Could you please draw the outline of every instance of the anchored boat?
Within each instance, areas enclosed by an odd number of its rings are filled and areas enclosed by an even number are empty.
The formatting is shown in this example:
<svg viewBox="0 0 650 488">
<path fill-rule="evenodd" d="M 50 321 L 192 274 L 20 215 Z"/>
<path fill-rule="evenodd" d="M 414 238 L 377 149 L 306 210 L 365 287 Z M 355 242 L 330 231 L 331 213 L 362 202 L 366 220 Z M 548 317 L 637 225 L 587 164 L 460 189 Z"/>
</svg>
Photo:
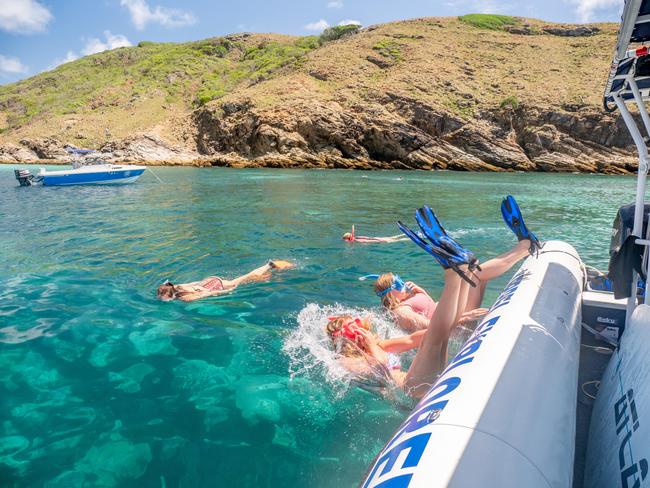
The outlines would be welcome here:
<svg viewBox="0 0 650 488">
<path fill-rule="evenodd" d="M 608 275 L 585 265 L 572 246 L 555 240 L 545 244 L 538 256 L 529 257 L 501 294 L 482 322 L 371 464 L 362 484 L 362 488 L 457 487 L 483 486 L 541 488 L 650 488 L 650 297 L 645 282 L 650 267 L 648 220 L 649 207 L 644 200 L 649 157 L 646 142 L 650 136 L 650 118 L 644 104 L 650 97 L 650 0 L 626 0 L 615 54 L 604 98 L 605 110 L 619 110 L 640 154 L 635 203 L 619 209 L 612 234 Z M 636 104 L 646 135 L 645 140 L 626 104 Z"/>
<path fill-rule="evenodd" d="M 21 186 L 31 186 L 39 184 L 46 186 L 88 185 L 107 184 L 122 184 L 134 182 L 146 171 L 146 166 L 115 164 L 106 164 L 100 160 L 84 157 L 95 152 L 92 150 L 80 149 L 67 146 L 66 151 L 75 157 L 72 169 L 50 171 L 43 168 L 35 175 L 25 169 L 15 170 L 15 176 Z"/>
</svg>

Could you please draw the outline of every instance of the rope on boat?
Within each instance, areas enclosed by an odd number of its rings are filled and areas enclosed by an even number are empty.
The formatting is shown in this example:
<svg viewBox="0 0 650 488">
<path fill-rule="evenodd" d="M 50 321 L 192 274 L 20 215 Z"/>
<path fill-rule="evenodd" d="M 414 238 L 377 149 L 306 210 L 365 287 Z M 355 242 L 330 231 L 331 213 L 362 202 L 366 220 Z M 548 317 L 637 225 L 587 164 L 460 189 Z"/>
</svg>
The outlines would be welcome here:
<svg viewBox="0 0 650 488">
<path fill-rule="evenodd" d="M 595 385 L 596 394 L 597 394 L 601 382 L 598 380 L 592 380 L 594 381 L 589 381 L 582 384 L 581 386 L 581 390 L 584 395 L 589 398 L 593 400 L 597 399 L 596 398 L 596 395 L 592 395 L 586 391 L 585 387 L 588 385 Z"/>
<path fill-rule="evenodd" d="M 163 182 L 157 175 L 150 167 L 147 167 L 147 168 L 152 175 L 157 179 L 160 184 L 163 184 Z"/>
<path fill-rule="evenodd" d="M 615 341 L 606 337 L 603 335 L 598 331 L 594 329 L 584 322 L 581 323 L 582 327 L 586 329 L 589 332 L 593 334 L 599 339 L 617 348 L 619 344 Z M 594 346 L 588 346 L 583 344 L 584 346 L 589 347 L 596 347 Z M 603 348 L 606 349 L 608 348 Z"/>
</svg>

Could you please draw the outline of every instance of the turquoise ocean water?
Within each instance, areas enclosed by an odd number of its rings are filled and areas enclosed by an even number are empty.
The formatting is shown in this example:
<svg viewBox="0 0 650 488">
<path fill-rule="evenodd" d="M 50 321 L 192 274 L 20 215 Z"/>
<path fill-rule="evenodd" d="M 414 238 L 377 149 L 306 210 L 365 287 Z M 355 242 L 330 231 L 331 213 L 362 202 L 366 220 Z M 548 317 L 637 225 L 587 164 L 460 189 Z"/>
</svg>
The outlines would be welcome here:
<svg viewBox="0 0 650 488">
<path fill-rule="evenodd" d="M 605 268 L 611 226 L 617 207 L 634 200 L 635 178 L 588 175 L 428 173 L 158 168 L 162 184 L 149 175 L 128 186 L 45 188 L 18 188 L 11 166 L 0 166 L 0 486 L 249 487 L 355 487 L 375 455 L 406 414 L 408 404 L 371 395 L 340 380 L 327 357 L 321 357 L 323 320 L 329 311 L 352 308 L 378 311 L 371 284 L 357 281 L 361 274 L 393 271 L 438 295 L 443 275 L 435 262 L 410 242 L 387 245 L 348 245 L 339 238 L 354 223 L 360 235 L 393 235 L 397 218 L 413 224 L 413 210 L 425 202 L 435 208 L 452 234 L 484 260 L 508 249 L 516 240 L 500 220 L 499 199 L 508 192 L 517 196 L 530 226 L 542 239 L 564 239 L 575 245 L 587 263 Z M 269 257 L 295 260 L 299 267 L 265 283 L 242 286 L 233 294 L 190 304 L 158 302 L 154 290 L 166 278 L 183 283 L 214 274 L 232 278 L 264 263 Z M 487 306 L 508 280 L 508 275 L 489 286 Z"/>
</svg>

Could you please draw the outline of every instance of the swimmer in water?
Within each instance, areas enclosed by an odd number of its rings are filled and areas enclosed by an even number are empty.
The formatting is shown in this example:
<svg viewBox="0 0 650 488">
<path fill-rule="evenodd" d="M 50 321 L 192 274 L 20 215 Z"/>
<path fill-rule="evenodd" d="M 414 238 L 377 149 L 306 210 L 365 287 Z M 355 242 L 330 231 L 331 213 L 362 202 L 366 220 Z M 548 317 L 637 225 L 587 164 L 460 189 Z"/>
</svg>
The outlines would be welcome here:
<svg viewBox="0 0 650 488">
<path fill-rule="evenodd" d="M 424 207 L 416 211 L 416 219 L 427 241 L 400 222 L 399 227 L 412 240 L 437 260 L 444 270 L 444 286 L 439 300 L 432 312 L 425 329 L 418 330 L 409 335 L 390 339 L 382 340 L 369 330 L 368 322 L 348 316 L 330 319 L 326 327 L 326 331 L 338 353 L 340 363 L 347 369 L 362 379 L 372 377 L 392 381 L 403 389 L 410 397 L 419 398 L 425 394 L 445 367 L 448 355 L 448 341 L 453 330 L 464 317 L 474 313 L 477 300 L 479 305 L 483 292 L 475 281 L 486 282 L 494 272 L 499 270 L 498 266 L 488 268 L 483 277 L 483 268 L 472 252 L 464 248 L 447 234 L 430 208 Z M 518 257 L 522 252 L 519 247 L 524 248 L 526 253 L 535 254 L 541 245 L 535 236 L 527 230 L 517 235 L 520 242 L 511 253 Z M 401 366 L 394 356 L 412 349 L 417 349 L 416 356 L 407 371 L 402 371 Z M 510 261 L 506 260 L 500 264 L 506 266 Z"/>
<path fill-rule="evenodd" d="M 351 316 L 331 317 L 326 326 L 326 331 L 337 353 L 339 363 L 356 376 L 362 384 L 367 379 L 382 381 L 385 386 L 390 382 L 402 388 L 408 395 L 419 398 L 427 391 L 444 368 L 447 360 L 447 347 L 449 338 L 465 307 L 470 286 L 453 269 L 446 269 L 445 274 L 445 283 L 442 294 L 426 329 L 416 331 L 409 335 L 388 339 L 381 339 L 370 330 L 371 326 L 368 319 L 355 318 Z M 417 348 L 414 360 L 407 371 L 402 371 L 399 354 Z M 468 266 L 464 263 L 459 269 L 469 271 Z"/>
<path fill-rule="evenodd" d="M 375 293 L 380 299 L 383 308 L 390 311 L 397 325 L 407 332 L 426 329 L 437 306 L 436 302 L 424 289 L 412 282 L 408 281 L 404 282 L 398 275 L 391 273 L 386 273 L 381 275 L 376 279 L 374 287 Z M 499 256 L 480 264 L 481 270 L 477 270 L 473 273 L 477 283 L 477 287 L 471 287 L 465 310 L 459 320 L 459 325 L 466 325 L 476 321 L 487 313 L 487 309 L 481 307 L 484 294 L 489 281 L 502 275 L 511 269 L 515 264 L 528 255 L 531 244 L 530 240 L 522 239 L 511 250 Z"/>
<path fill-rule="evenodd" d="M 475 286 L 470 288 L 465 309 L 459 319 L 459 325 L 467 325 L 477 321 L 487 313 L 487 309 L 480 308 L 488 282 L 504 274 L 528 254 L 536 255 L 541 247 L 540 241 L 526 226 L 518 204 L 512 196 L 508 196 L 502 200 L 501 210 L 504 221 L 517 237 L 518 242 L 511 250 L 485 262 L 472 272 Z M 399 276 L 392 273 L 387 273 L 380 276 L 369 275 L 360 279 L 376 278 L 375 291 L 381 300 L 382 306 L 392 313 L 397 324 L 408 332 L 425 329 L 431 320 L 437 304 L 423 289 L 411 282 L 403 282 Z M 417 234 L 405 227 L 405 233 L 419 245 L 429 251 L 423 238 L 425 234 L 431 242 L 453 249 L 457 244 L 445 231 L 430 208 L 425 206 L 416 212 L 416 218 L 422 232 Z"/>
<path fill-rule="evenodd" d="M 342 239 L 347 242 L 370 243 L 391 243 L 403 241 L 409 239 L 401 234 L 393 236 L 385 237 L 379 237 L 357 236 L 355 233 L 355 229 L 353 224 L 351 231 L 343 234 Z"/>
<path fill-rule="evenodd" d="M 244 275 L 234 279 L 228 280 L 215 276 L 211 276 L 199 281 L 181 284 L 174 284 L 168 281 L 158 287 L 157 293 L 157 297 L 164 301 L 168 301 L 178 299 L 187 302 L 198 300 L 204 298 L 216 296 L 230 292 L 237 288 L 240 284 L 246 283 L 263 281 L 269 278 L 274 271 L 289 269 L 295 267 L 292 262 L 280 260 L 271 260 L 266 264 Z"/>
</svg>

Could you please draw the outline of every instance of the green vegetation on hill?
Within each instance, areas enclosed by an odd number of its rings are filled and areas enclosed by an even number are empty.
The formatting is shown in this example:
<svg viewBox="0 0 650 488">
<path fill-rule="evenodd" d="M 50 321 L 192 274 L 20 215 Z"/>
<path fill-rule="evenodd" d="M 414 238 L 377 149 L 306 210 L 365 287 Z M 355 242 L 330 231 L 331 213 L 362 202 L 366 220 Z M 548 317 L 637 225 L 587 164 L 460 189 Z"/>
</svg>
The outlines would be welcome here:
<svg viewBox="0 0 650 488">
<path fill-rule="evenodd" d="M 521 22 L 517 18 L 509 16 L 490 14 L 468 14 L 459 17 L 459 20 L 474 27 L 492 30 L 500 30 L 509 25 L 515 25 Z"/>
<path fill-rule="evenodd" d="M 373 50 L 377 51 L 381 55 L 387 58 L 389 58 L 395 61 L 399 61 L 401 58 L 401 44 L 393 39 L 383 39 L 374 45 L 373 46 Z"/>
<path fill-rule="evenodd" d="M 7 127 L 23 125 L 35 117 L 78 114 L 84 111 L 132 105 L 141 100 L 161 97 L 168 103 L 176 103 L 189 108 L 222 97 L 239 86 L 257 83 L 271 77 L 282 69 L 296 65 L 310 51 L 319 47 L 318 37 L 297 38 L 286 36 L 234 36 L 230 38 L 215 38 L 185 44 L 140 42 L 137 47 L 122 48 L 82 58 L 31 78 L 11 85 L 0 87 L 0 111 L 5 112 Z"/>
<path fill-rule="evenodd" d="M 319 35 L 319 40 L 321 44 L 343 38 L 343 37 L 357 33 L 361 27 L 356 24 L 345 24 L 347 25 L 336 26 L 330 27 L 324 30 L 320 36 Z"/>
<path fill-rule="evenodd" d="M 150 132 L 181 143 L 193 139 L 196 110 L 207 105 L 218 113 L 221 102 L 262 111 L 292 110 L 301 104 L 331 102 L 336 106 L 354 111 L 380 100 L 410 100 L 469 119 L 486 109 L 507 110 L 530 106 L 561 110 L 564 106 L 599 106 L 616 30 L 615 24 L 591 25 L 586 34 L 564 36 L 577 27 L 498 15 L 471 14 L 457 18 L 427 18 L 387 23 L 362 29 L 355 25 L 332 27 L 318 36 L 300 37 L 270 34 L 240 34 L 186 43 L 155 43 L 144 40 L 137 45 L 88 56 L 14 84 L 0 86 L 0 142 L 17 142 L 25 138 L 52 136 L 65 141 L 97 147 L 108 140 L 124 138 L 138 132 Z"/>
</svg>

